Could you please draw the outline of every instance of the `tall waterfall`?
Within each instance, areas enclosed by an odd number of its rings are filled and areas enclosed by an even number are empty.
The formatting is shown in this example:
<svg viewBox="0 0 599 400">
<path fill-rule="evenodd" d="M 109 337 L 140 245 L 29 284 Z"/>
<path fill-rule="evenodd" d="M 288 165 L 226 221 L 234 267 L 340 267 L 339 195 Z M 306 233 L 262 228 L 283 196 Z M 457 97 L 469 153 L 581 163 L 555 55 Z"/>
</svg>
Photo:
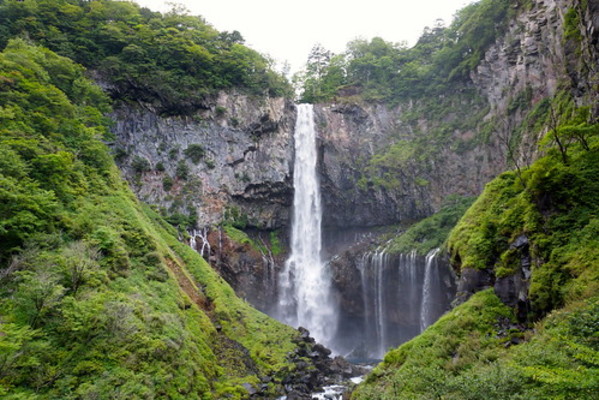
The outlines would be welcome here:
<svg viewBox="0 0 599 400">
<path fill-rule="evenodd" d="M 321 222 L 322 216 L 320 192 L 316 168 L 317 164 L 316 137 L 312 105 L 302 104 L 297 106 L 298 110 L 294 136 L 295 145 L 293 218 L 291 236 L 291 253 L 279 278 L 279 318 L 293 326 L 302 326 L 308 329 L 316 340 L 328 345 L 335 332 L 336 322 L 335 309 L 330 296 L 330 280 L 326 267 L 321 258 Z"/>
</svg>

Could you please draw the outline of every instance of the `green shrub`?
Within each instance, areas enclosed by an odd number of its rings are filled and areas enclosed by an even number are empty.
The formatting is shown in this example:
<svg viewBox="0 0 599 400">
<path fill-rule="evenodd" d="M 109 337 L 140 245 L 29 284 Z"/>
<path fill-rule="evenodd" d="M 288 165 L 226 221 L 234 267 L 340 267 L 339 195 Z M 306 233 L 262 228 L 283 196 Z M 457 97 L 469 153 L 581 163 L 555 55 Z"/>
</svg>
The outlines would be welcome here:
<svg viewBox="0 0 599 400">
<path fill-rule="evenodd" d="M 195 164 L 199 163 L 202 158 L 204 158 L 205 154 L 205 150 L 203 146 L 199 144 L 190 144 L 184 151 L 184 155 L 188 158 Z"/>
<path fill-rule="evenodd" d="M 169 191 L 170 191 L 174 184 L 174 180 L 169 176 L 168 175 L 164 177 L 162 183 L 163 189 L 168 192 Z"/>
<path fill-rule="evenodd" d="M 175 172 L 176 177 L 179 179 L 183 180 L 187 180 L 189 176 L 189 168 L 187 164 L 184 160 L 180 160 L 177 165 Z"/>
<path fill-rule="evenodd" d="M 135 156 L 131 164 L 131 166 L 133 170 L 137 175 L 142 174 L 151 170 L 150 162 L 145 158 L 140 156 Z"/>
</svg>

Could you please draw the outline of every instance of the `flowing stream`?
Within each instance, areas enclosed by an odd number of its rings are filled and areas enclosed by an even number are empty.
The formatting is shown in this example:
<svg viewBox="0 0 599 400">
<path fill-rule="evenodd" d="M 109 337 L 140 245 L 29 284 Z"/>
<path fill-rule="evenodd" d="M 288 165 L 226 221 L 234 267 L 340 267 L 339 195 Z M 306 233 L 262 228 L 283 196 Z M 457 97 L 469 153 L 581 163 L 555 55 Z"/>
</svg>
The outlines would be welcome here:
<svg viewBox="0 0 599 400">
<path fill-rule="evenodd" d="M 279 319 L 293 326 L 302 326 L 308 329 L 316 340 L 328 346 L 335 333 L 336 321 L 335 309 L 330 296 L 330 280 L 326 266 L 321 257 L 321 223 L 322 215 L 320 191 L 316 167 L 317 163 L 316 135 L 312 105 L 301 104 L 297 106 L 298 111 L 294 135 L 295 149 L 294 175 L 293 180 L 294 190 L 293 213 L 291 236 L 291 253 L 279 277 Z"/>
</svg>

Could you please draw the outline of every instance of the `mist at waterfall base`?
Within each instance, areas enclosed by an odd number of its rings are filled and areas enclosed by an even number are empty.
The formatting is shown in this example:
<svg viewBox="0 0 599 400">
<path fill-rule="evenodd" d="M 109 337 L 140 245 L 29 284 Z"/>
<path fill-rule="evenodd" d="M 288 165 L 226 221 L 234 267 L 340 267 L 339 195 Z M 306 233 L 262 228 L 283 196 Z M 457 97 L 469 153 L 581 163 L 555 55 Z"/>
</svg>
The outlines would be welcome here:
<svg viewBox="0 0 599 400">
<path fill-rule="evenodd" d="M 386 352 L 416 336 L 437 320 L 448 309 L 455 295 L 455 278 L 448 261 L 438 250 L 433 250 L 424 257 L 413 252 L 409 254 L 390 254 L 382 248 L 372 252 L 368 252 L 355 262 L 360 278 L 359 290 L 354 294 L 356 307 L 352 310 L 339 309 L 337 333 L 334 339 L 334 349 L 349 359 L 357 360 L 382 359 Z"/>
</svg>

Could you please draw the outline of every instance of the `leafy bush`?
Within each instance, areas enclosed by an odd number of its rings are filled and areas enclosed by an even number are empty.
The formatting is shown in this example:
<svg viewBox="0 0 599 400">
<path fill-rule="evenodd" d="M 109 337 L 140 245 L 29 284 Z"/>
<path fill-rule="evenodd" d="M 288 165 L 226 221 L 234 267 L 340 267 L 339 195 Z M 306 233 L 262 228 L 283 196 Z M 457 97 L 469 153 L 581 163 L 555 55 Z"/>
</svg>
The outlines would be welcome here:
<svg viewBox="0 0 599 400">
<path fill-rule="evenodd" d="M 145 158 L 140 156 L 135 156 L 135 157 L 132 162 L 131 166 L 133 170 L 136 174 L 142 174 L 151 170 L 150 162 Z"/>
<path fill-rule="evenodd" d="M 176 177 L 182 180 L 187 180 L 189 176 L 189 168 L 187 164 L 184 160 L 180 160 L 178 163 L 175 171 Z"/>
<path fill-rule="evenodd" d="M 191 160 L 194 164 L 198 164 L 200 161 L 205 155 L 205 150 L 203 146 L 199 144 L 190 144 L 184 151 L 184 155 Z"/>
<path fill-rule="evenodd" d="M 172 178 L 168 175 L 164 177 L 162 183 L 163 189 L 168 192 L 169 191 L 170 191 L 173 186 L 174 182 Z"/>
</svg>

